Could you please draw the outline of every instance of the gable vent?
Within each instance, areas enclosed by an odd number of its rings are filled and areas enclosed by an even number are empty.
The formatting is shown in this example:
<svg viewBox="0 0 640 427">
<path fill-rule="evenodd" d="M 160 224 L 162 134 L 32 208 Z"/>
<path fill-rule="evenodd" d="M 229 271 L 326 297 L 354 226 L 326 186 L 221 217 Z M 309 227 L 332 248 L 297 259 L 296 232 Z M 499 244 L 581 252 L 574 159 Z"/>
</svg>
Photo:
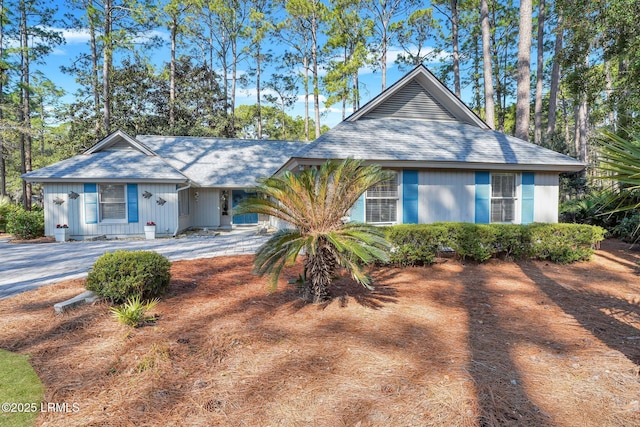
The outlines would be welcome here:
<svg viewBox="0 0 640 427">
<path fill-rule="evenodd" d="M 411 81 L 396 93 L 366 115 L 365 118 L 385 117 L 436 120 L 455 120 L 455 117 L 445 108 L 418 83 L 415 81 Z"/>
<path fill-rule="evenodd" d="M 105 149 L 109 151 L 126 150 L 134 150 L 134 149 L 129 142 L 123 139 L 121 139 L 109 145 L 109 147 Z"/>
</svg>

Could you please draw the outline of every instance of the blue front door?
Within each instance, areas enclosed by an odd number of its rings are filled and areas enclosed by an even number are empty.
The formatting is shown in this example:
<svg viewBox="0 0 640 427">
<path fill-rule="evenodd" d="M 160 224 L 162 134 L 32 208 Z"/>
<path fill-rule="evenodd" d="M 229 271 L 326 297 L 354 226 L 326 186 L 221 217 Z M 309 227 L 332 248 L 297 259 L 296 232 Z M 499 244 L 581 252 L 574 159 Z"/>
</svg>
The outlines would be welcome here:
<svg viewBox="0 0 640 427">
<path fill-rule="evenodd" d="M 243 214 L 241 215 L 233 215 L 233 224 L 258 224 L 258 214 Z M 257 193 L 248 192 L 241 190 L 232 190 L 232 208 L 234 208 L 241 202 L 245 199 L 249 197 L 255 197 Z"/>
</svg>

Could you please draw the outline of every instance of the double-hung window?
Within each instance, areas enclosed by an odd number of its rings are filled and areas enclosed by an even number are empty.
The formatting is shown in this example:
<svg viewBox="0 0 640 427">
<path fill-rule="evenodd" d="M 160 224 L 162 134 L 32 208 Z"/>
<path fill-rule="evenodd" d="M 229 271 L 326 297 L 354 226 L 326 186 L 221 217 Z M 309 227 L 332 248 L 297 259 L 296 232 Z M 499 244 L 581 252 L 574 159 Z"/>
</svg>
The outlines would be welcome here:
<svg viewBox="0 0 640 427">
<path fill-rule="evenodd" d="M 366 223 L 393 223 L 397 222 L 398 188 L 398 174 L 396 173 L 391 179 L 375 185 L 367 190 L 365 194 Z"/>
<path fill-rule="evenodd" d="M 123 222 L 127 220 L 126 189 L 126 184 L 98 184 L 99 210 L 100 222 Z"/>
<path fill-rule="evenodd" d="M 491 217 L 490 221 L 493 223 L 510 223 L 515 221 L 516 203 L 516 174 L 512 173 L 495 173 L 491 175 Z"/>
</svg>

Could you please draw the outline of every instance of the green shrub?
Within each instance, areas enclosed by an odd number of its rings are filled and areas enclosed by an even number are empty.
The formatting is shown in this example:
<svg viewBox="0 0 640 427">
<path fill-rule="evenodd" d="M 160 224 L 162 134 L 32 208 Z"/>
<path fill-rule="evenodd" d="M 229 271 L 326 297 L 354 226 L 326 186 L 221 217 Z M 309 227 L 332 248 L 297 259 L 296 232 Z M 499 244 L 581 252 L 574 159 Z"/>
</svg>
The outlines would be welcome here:
<svg viewBox="0 0 640 427">
<path fill-rule="evenodd" d="M 390 255 L 390 263 L 403 266 L 412 265 L 419 265 L 430 264 L 434 262 L 439 252 L 446 243 L 448 230 L 445 226 L 431 225 L 398 225 L 391 227 L 387 227 L 385 231 L 386 237 L 393 244 L 393 248 Z"/>
<path fill-rule="evenodd" d="M 493 257 L 536 259 L 547 259 L 557 263 L 566 263 L 589 259 L 593 253 L 595 245 L 603 239 L 606 232 L 602 227 L 576 224 L 533 224 L 525 225 L 503 224 L 437 223 L 418 225 L 401 225 L 389 227 L 385 231 L 387 238 L 392 244 L 391 264 L 400 265 L 417 265 L 433 263 L 440 250 L 451 247 L 462 259 L 470 259 L 480 262 L 484 262 Z"/>
<path fill-rule="evenodd" d="M 142 299 L 149 299 L 161 295 L 166 289 L 170 282 L 170 262 L 163 256 L 153 251 L 116 251 L 111 253 L 106 253 L 97 259 L 88 275 L 86 285 L 87 289 L 94 291 L 101 296 L 110 300 L 115 303 L 121 303 L 132 297 L 138 297 Z"/>
<path fill-rule="evenodd" d="M 9 198 L 5 196 L 0 196 L 0 232 L 4 233 L 7 232 L 7 224 L 9 215 L 19 209 L 18 205 L 13 204 Z"/>
<path fill-rule="evenodd" d="M 478 262 L 485 262 L 494 255 L 496 246 L 496 231 L 495 226 L 484 224 L 459 223 L 461 224 L 452 224 L 455 231 L 452 247 L 462 259 L 470 258 Z"/>
<path fill-rule="evenodd" d="M 118 307 L 111 307 L 110 310 L 115 318 L 122 323 L 129 326 L 136 327 L 144 323 L 156 320 L 156 316 L 145 316 L 146 312 L 152 310 L 160 301 L 156 298 L 143 303 L 142 299 L 137 294 L 136 296 L 128 298 L 125 303 Z"/>
<path fill-rule="evenodd" d="M 621 218 L 615 226 L 610 229 L 611 235 L 629 243 L 633 243 L 637 242 L 640 237 L 640 214 L 635 213 L 628 216 Z"/>
<path fill-rule="evenodd" d="M 536 259 L 547 259 L 553 262 L 562 264 L 582 260 L 588 260 L 594 252 L 594 246 L 603 239 L 607 231 L 601 227 L 582 224 L 532 224 L 529 226 L 530 234 L 529 238 L 530 246 L 530 257 Z"/>
<path fill-rule="evenodd" d="M 42 211 L 35 210 L 33 211 L 26 211 L 21 208 L 19 208 L 8 214 L 7 225 L 7 232 L 19 239 L 33 239 L 44 236 L 44 215 Z"/>
</svg>

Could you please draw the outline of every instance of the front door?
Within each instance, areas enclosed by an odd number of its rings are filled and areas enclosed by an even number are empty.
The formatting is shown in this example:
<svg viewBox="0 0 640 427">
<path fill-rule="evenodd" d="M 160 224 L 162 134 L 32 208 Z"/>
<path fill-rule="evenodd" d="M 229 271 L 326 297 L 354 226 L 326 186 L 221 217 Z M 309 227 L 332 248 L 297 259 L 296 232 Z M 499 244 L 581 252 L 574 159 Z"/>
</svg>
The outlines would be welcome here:
<svg viewBox="0 0 640 427">
<path fill-rule="evenodd" d="M 233 215 L 233 224 L 239 225 L 246 224 L 258 224 L 258 214 L 243 214 L 241 215 Z M 234 208 L 241 202 L 247 198 L 256 196 L 256 192 L 247 192 L 244 190 L 232 190 L 232 208 Z"/>
</svg>

